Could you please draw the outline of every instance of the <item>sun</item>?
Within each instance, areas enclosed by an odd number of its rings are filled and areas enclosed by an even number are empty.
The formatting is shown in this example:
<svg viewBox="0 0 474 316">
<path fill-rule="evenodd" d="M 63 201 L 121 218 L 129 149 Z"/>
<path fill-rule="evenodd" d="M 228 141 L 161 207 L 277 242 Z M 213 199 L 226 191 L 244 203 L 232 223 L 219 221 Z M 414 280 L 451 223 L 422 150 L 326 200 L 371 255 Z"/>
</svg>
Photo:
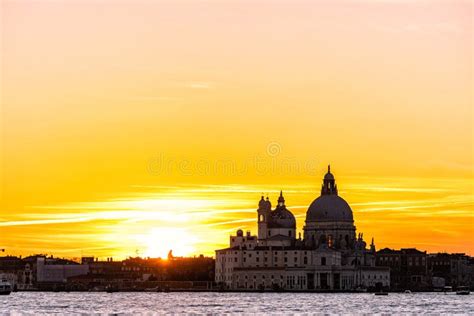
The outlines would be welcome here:
<svg viewBox="0 0 474 316">
<path fill-rule="evenodd" d="M 160 257 L 166 259 L 170 250 L 172 250 L 174 256 L 188 256 L 195 252 L 195 245 L 197 241 L 196 237 L 183 228 L 160 227 L 160 228 L 152 228 L 148 234 L 140 236 L 140 242 L 145 249 L 143 255 L 146 257 L 150 257 L 155 258 Z"/>
</svg>

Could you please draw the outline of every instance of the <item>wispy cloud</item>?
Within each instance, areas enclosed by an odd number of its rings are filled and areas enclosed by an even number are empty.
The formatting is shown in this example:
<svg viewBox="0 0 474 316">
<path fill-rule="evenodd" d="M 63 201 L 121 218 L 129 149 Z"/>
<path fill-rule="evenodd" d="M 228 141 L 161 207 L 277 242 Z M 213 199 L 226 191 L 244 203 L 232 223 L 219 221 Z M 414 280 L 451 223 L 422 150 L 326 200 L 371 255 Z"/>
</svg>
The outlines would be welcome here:
<svg viewBox="0 0 474 316">
<path fill-rule="evenodd" d="M 31 248 L 28 244 L 32 239 L 39 248 L 61 253 L 74 253 L 65 250 L 68 240 L 77 249 L 88 249 L 92 252 L 94 247 L 102 247 L 96 252 L 111 253 L 126 253 L 148 247 L 142 243 L 142 239 L 135 241 L 133 236 L 145 236 L 154 229 L 162 227 L 180 229 L 186 229 L 188 233 L 196 237 L 195 245 L 199 251 L 209 254 L 219 247 L 224 247 L 229 234 L 239 229 L 256 231 L 256 208 L 262 191 L 268 191 L 273 202 L 278 195 L 280 187 L 273 184 L 249 185 L 236 184 L 222 185 L 180 185 L 170 186 L 150 186 L 136 185 L 132 187 L 133 192 L 107 200 L 32 207 L 32 212 L 11 215 L 5 214 L 0 224 L 6 242 L 15 240 L 21 249 Z M 434 237 L 428 233 L 429 229 L 436 229 L 441 238 L 457 238 L 466 233 L 467 222 L 472 221 L 472 195 L 468 189 L 460 191 L 463 186 L 456 182 L 442 181 L 429 181 L 424 184 L 392 180 L 389 187 L 385 178 L 379 182 L 370 178 L 371 183 L 358 184 L 350 183 L 344 186 L 348 192 L 339 192 L 352 206 L 358 229 L 378 237 L 388 236 L 382 243 L 388 245 L 387 241 L 402 227 L 409 232 L 422 225 L 427 227 L 425 235 L 416 237 L 419 244 L 428 243 Z M 299 230 L 304 223 L 307 207 L 319 194 L 314 184 L 300 185 L 288 185 L 284 191 L 288 208 L 295 214 Z M 44 235 L 62 236 L 60 242 Z M 446 246 L 451 240 L 447 240 L 439 243 Z M 406 238 L 396 244 L 407 243 Z M 15 238 L 11 233 L 3 232 L 16 232 Z M 384 226 L 383 233 L 378 231 Z M 455 222 L 461 225 L 454 227 Z"/>
<path fill-rule="evenodd" d="M 0 227 L 17 226 L 22 226 L 41 225 L 60 224 L 71 223 L 84 222 L 92 220 L 92 218 L 86 218 L 88 217 L 84 218 L 80 218 L 60 219 L 54 219 L 32 220 L 9 221 L 0 222 Z"/>
</svg>

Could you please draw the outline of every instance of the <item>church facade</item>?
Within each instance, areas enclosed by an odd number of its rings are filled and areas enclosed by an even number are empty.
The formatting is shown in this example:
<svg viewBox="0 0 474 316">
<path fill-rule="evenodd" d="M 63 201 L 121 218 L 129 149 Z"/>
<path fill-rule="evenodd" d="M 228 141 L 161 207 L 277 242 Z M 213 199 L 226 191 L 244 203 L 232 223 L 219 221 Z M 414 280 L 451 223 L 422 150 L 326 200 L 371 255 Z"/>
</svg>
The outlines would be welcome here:
<svg viewBox="0 0 474 316">
<path fill-rule="evenodd" d="M 374 241 L 368 248 L 362 233 L 356 234 L 352 210 L 346 201 L 339 196 L 335 179 L 328 165 L 328 171 L 324 177 L 320 196 L 313 201 L 307 210 L 303 236 L 297 236 L 295 216 L 287 209 L 282 191 L 273 210 L 269 198 L 262 197 L 258 204 L 257 214 L 258 228 L 257 236 L 239 230 L 231 236 L 228 248 L 216 250 L 215 281 L 223 287 L 232 290 L 291 290 L 295 291 L 326 290 L 347 290 L 385 288 L 390 286 L 390 274 L 388 268 L 375 266 L 375 248 Z"/>
</svg>

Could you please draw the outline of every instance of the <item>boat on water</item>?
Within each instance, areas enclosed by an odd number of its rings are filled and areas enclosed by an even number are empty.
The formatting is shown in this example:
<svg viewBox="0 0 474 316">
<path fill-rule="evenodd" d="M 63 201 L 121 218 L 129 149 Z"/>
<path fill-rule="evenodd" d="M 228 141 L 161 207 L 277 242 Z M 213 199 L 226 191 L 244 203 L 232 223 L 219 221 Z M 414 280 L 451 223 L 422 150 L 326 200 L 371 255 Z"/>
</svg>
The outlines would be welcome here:
<svg viewBox="0 0 474 316">
<path fill-rule="evenodd" d="M 465 286 L 459 286 L 456 291 L 456 294 L 459 295 L 468 295 L 470 294 L 470 290 L 469 287 Z"/>
<path fill-rule="evenodd" d="M 157 287 L 154 287 L 152 288 L 145 288 L 144 291 L 147 292 L 158 292 L 162 291 Z"/>
<path fill-rule="evenodd" d="M 412 294 L 412 291 L 410 290 L 405 290 L 404 293 L 407 294 Z"/>
<path fill-rule="evenodd" d="M 9 295 L 12 291 L 12 286 L 8 281 L 7 279 L 1 279 L 0 282 L 0 295 Z"/>
<path fill-rule="evenodd" d="M 114 293 L 119 291 L 119 289 L 115 286 L 109 284 L 109 286 L 108 284 L 105 288 L 105 291 L 108 293 Z"/>
</svg>

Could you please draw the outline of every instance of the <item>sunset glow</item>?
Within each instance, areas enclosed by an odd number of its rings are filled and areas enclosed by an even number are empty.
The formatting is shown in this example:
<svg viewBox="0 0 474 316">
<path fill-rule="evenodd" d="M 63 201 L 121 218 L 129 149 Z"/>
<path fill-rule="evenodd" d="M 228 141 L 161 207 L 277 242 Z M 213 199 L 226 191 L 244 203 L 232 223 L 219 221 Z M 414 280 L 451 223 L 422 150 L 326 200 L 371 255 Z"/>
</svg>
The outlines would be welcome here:
<svg viewBox="0 0 474 316">
<path fill-rule="evenodd" d="M 236 229 L 256 231 L 256 208 L 261 195 L 268 195 L 274 204 L 282 189 L 289 209 L 295 214 L 298 228 L 302 227 L 306 210 L 319 193 L 326 166 L 330 163 L 341 194 L 353 208 L 357 230 L 374 239 L 378 247 L 414 247 L 431 252 L 444 251 L 474 253 L 474 197 L 472 1 L 387 1 L 365 0 L 318 1 L 222 1 L 50 1 L 2 0 L 1 145 L 0 247 L 13 256 L 45 253 L 68 257 L 92 256 L 124 258 L 128 256 L 166 257 L 171 248 L 175 256 L 214 255 L 214 250 L 225 247 Z"/>
</svg>

